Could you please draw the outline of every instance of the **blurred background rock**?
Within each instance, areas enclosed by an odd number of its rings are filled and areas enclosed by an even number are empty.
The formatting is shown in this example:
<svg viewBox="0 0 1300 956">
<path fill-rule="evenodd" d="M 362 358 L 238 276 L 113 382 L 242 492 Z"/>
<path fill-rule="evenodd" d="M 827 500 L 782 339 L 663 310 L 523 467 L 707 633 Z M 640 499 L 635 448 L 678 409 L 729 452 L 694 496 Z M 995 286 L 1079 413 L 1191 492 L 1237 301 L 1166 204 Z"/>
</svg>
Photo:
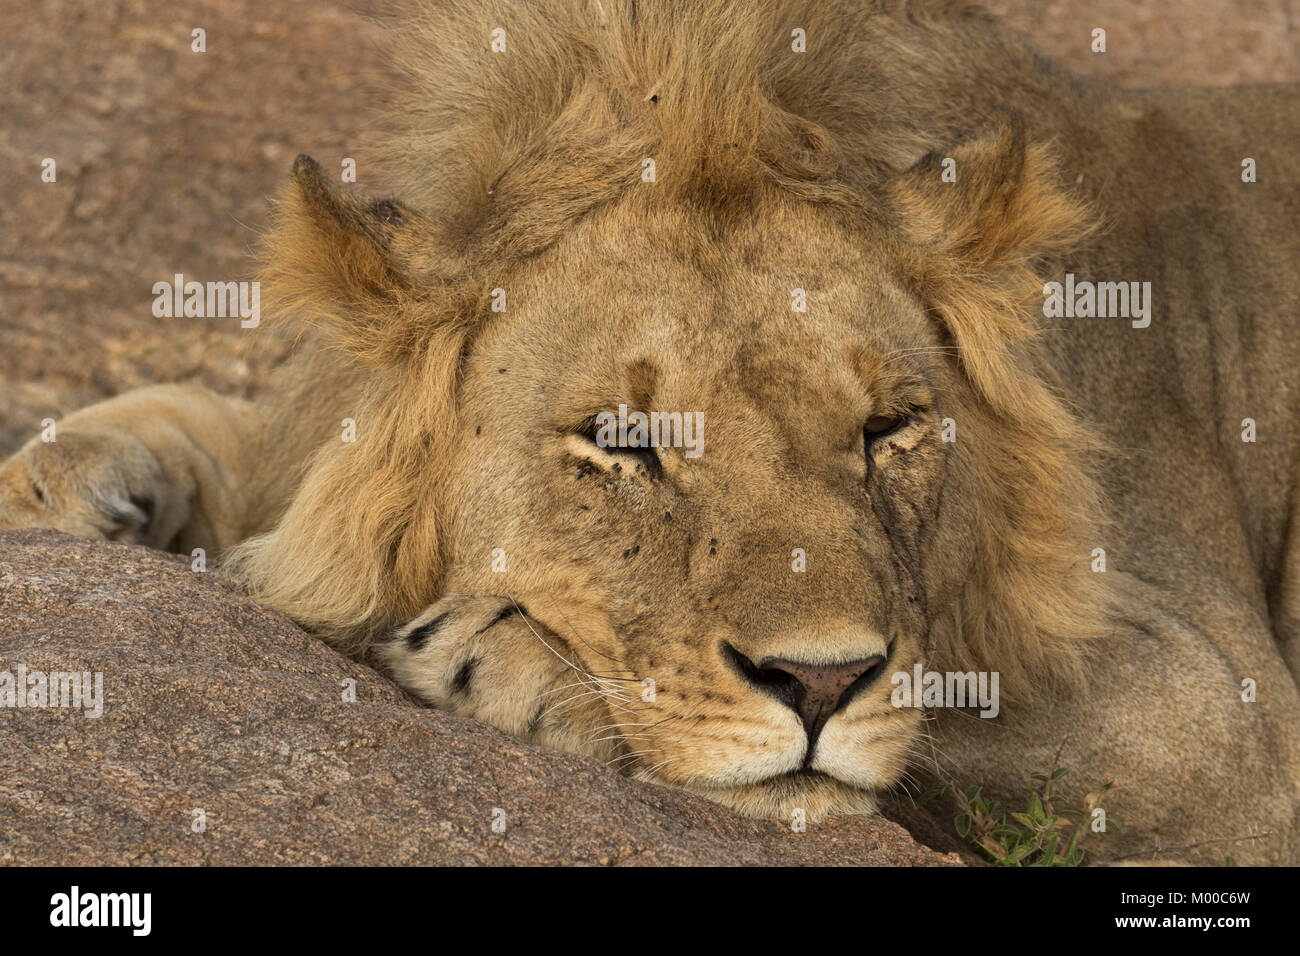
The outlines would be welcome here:
<svg viewBox="0 0 1300 956">
<path fill-rule="evenodd" d="M 360 188 L 365 188 L 379 90 L 389 81 L 381 30 L 367 17 L 385 9 L 381 0 L 0 0 L 5 36 L 0 55 L 4 91 L 0 227 L 0 455 L 37 433 L 41 420 L 139 385 L 170 381 L 198 382 L 225 392 L 254 395 L 286 348 L 271 333 L 241 330 L 237 320 L 153 317 L 151 286 L 178 273 L 197 281 L 252 279 L 257 238 L 268 217 L 268 198 L 284 186 L 293 156 L 306 151 L 336 169 L 344 156 L 356 159 Z M 1127 86 L 1300 81 L 1297 29 L 1300 0 L 1076 0 L 989 0 L 988 5 L 1062 63 L 1082 73 L 1107 77 Z M 1090 53 L 1091 29 L 1107 29 L 1108 52 Z M 57 162 L 57 183 L 41 183 L 41 160 L 49 156 Z M 191 53 L 191 30 L 206 30 L 206 53 Z"/>
</svg>

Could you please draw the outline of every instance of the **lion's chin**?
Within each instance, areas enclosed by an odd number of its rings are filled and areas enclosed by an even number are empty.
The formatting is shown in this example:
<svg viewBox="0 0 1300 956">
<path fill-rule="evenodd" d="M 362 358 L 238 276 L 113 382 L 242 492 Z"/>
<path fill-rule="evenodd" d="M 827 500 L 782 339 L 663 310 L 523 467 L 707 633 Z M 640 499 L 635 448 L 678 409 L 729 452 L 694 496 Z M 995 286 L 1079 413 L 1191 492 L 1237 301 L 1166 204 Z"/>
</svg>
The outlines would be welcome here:
<svg viewBox="0 0 1300 956">
<path fill-rule="evenodd" d="M 688 784 L 685 789 L 707 797 L 746 816 L 758 818 L 775 818 L 788 822 L 816 822 L 830 815 L 843 814 L 872 814 L 878 809 L 876 792 L 858 788 L 817 771 L 800 771 L 737 787 L 722 788 Z"/>
</svg>

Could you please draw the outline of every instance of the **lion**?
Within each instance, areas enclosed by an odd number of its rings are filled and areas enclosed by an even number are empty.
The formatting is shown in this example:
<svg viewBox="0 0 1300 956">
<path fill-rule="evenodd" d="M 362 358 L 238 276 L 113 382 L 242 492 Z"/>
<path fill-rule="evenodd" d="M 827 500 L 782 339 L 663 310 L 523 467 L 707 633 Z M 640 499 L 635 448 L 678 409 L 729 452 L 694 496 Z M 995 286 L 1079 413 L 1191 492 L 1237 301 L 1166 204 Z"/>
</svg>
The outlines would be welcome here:
<svg viewBox="0 0 1300 956">
<path fill-rule="evenodd" d="M 396 57 L 410 81 L 393 106 L 388 199 L 335 187 L 313 159 L 299 157 L 266 242 L 263 312 L 300 336 L 277 401 L 255 404 L 167 383 L 124 394 L 67 416 L 52 442 L 33 439 L 0 470 L 0 527 L 44 527 L 187 553 L 203 547 L 253 595 L 344 651 L 379 663 L 419 699 L 541 745 L 588 754 L 641 780 L 687 789 L 759 818 L 864 813 L 936 781 L 979 786 L 1011 805 L 1038 764 L 1057 751 L 1080 783 L 1113 779 L 1103 813 L 1124 826 L 1088 835 L 1093 860 L 1297 862 L 1300 544 L 1292 517 L 1297 425 L 1297 158 L 1282 132 L 1300 121 L 1293 87 L 1133 93 L 1065 72 L 981 9 L 945 0 L 777 3 L 427 0 L 397 27 Z M 922 672 L 995 680 L 996 707 L 899 695 Z"/>
</svg>

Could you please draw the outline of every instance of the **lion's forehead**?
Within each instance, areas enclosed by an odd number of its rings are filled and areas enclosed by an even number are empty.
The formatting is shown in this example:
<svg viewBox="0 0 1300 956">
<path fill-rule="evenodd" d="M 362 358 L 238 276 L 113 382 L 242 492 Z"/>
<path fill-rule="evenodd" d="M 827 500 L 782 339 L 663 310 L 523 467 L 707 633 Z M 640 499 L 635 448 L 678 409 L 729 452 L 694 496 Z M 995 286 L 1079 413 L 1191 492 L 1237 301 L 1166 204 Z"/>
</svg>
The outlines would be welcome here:
<svg viewBox="0 0 1300 956">
<path fill-rule="evenodd" d="M 593 388 L 619 392 L 628 365 L 655 364 L 660 388 L 683 397 L 746 389 L 759 398 L 774 384 L 813 383 L 837 402 L 854 390 L 863 354 L 902 355 L 939 343 L 883 252 L 877 256 L 830 223 L 813 217 L 801 229 L 785 222 L 784 231 L 761 239 L 740 228 L 735 236 L 701 237 L 686 229 L 665 233 L 663 223 L 627 224 L 617 219 L 586 227 L 512 277 L 504 286 L 505 311 L 492 315 L 479 340 L 477 359 L 488 384 L 495 390 L 506 383 L 492 378 L 512 355 L 528 355 L 532 389 L 588 378 Z"/>
</svg>

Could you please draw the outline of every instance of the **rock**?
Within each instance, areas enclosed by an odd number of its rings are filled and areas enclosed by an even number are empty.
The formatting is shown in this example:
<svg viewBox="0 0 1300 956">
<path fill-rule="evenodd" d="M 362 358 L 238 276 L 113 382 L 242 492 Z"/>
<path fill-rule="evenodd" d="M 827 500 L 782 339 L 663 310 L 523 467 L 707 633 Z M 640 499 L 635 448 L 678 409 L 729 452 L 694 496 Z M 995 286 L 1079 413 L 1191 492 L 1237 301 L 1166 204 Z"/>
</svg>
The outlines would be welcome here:
<svg viewBox="0 0 1300 956">
<path fill-rule="evenodd" d="M 746 820 L 700 797 L 623 778 L 592 759 L 535 748 L 481 724 L 422 707 L 381 674 L 334 651 L 286 619 L 233 591 L 217 574 L 192 572 L 187 559 L 139 547 L 103 544 L 48 531 L 0 532 L 0 672 L 96 672 L 102 674 L 103 706 L 99 718 L 73 708 L 0 709 L 0 863 L 94 865 L 153 864 L 820 864 L 957 865 L 960 858 L 921 847 L 898 825 L 879 817 L 840 817 L 795 834 L 783 822 Z M 343 700 L 347 680 L 355 680 L 355 703 Z M 503 812 L 505 833 L 492 829 Z"/>
</svg>

